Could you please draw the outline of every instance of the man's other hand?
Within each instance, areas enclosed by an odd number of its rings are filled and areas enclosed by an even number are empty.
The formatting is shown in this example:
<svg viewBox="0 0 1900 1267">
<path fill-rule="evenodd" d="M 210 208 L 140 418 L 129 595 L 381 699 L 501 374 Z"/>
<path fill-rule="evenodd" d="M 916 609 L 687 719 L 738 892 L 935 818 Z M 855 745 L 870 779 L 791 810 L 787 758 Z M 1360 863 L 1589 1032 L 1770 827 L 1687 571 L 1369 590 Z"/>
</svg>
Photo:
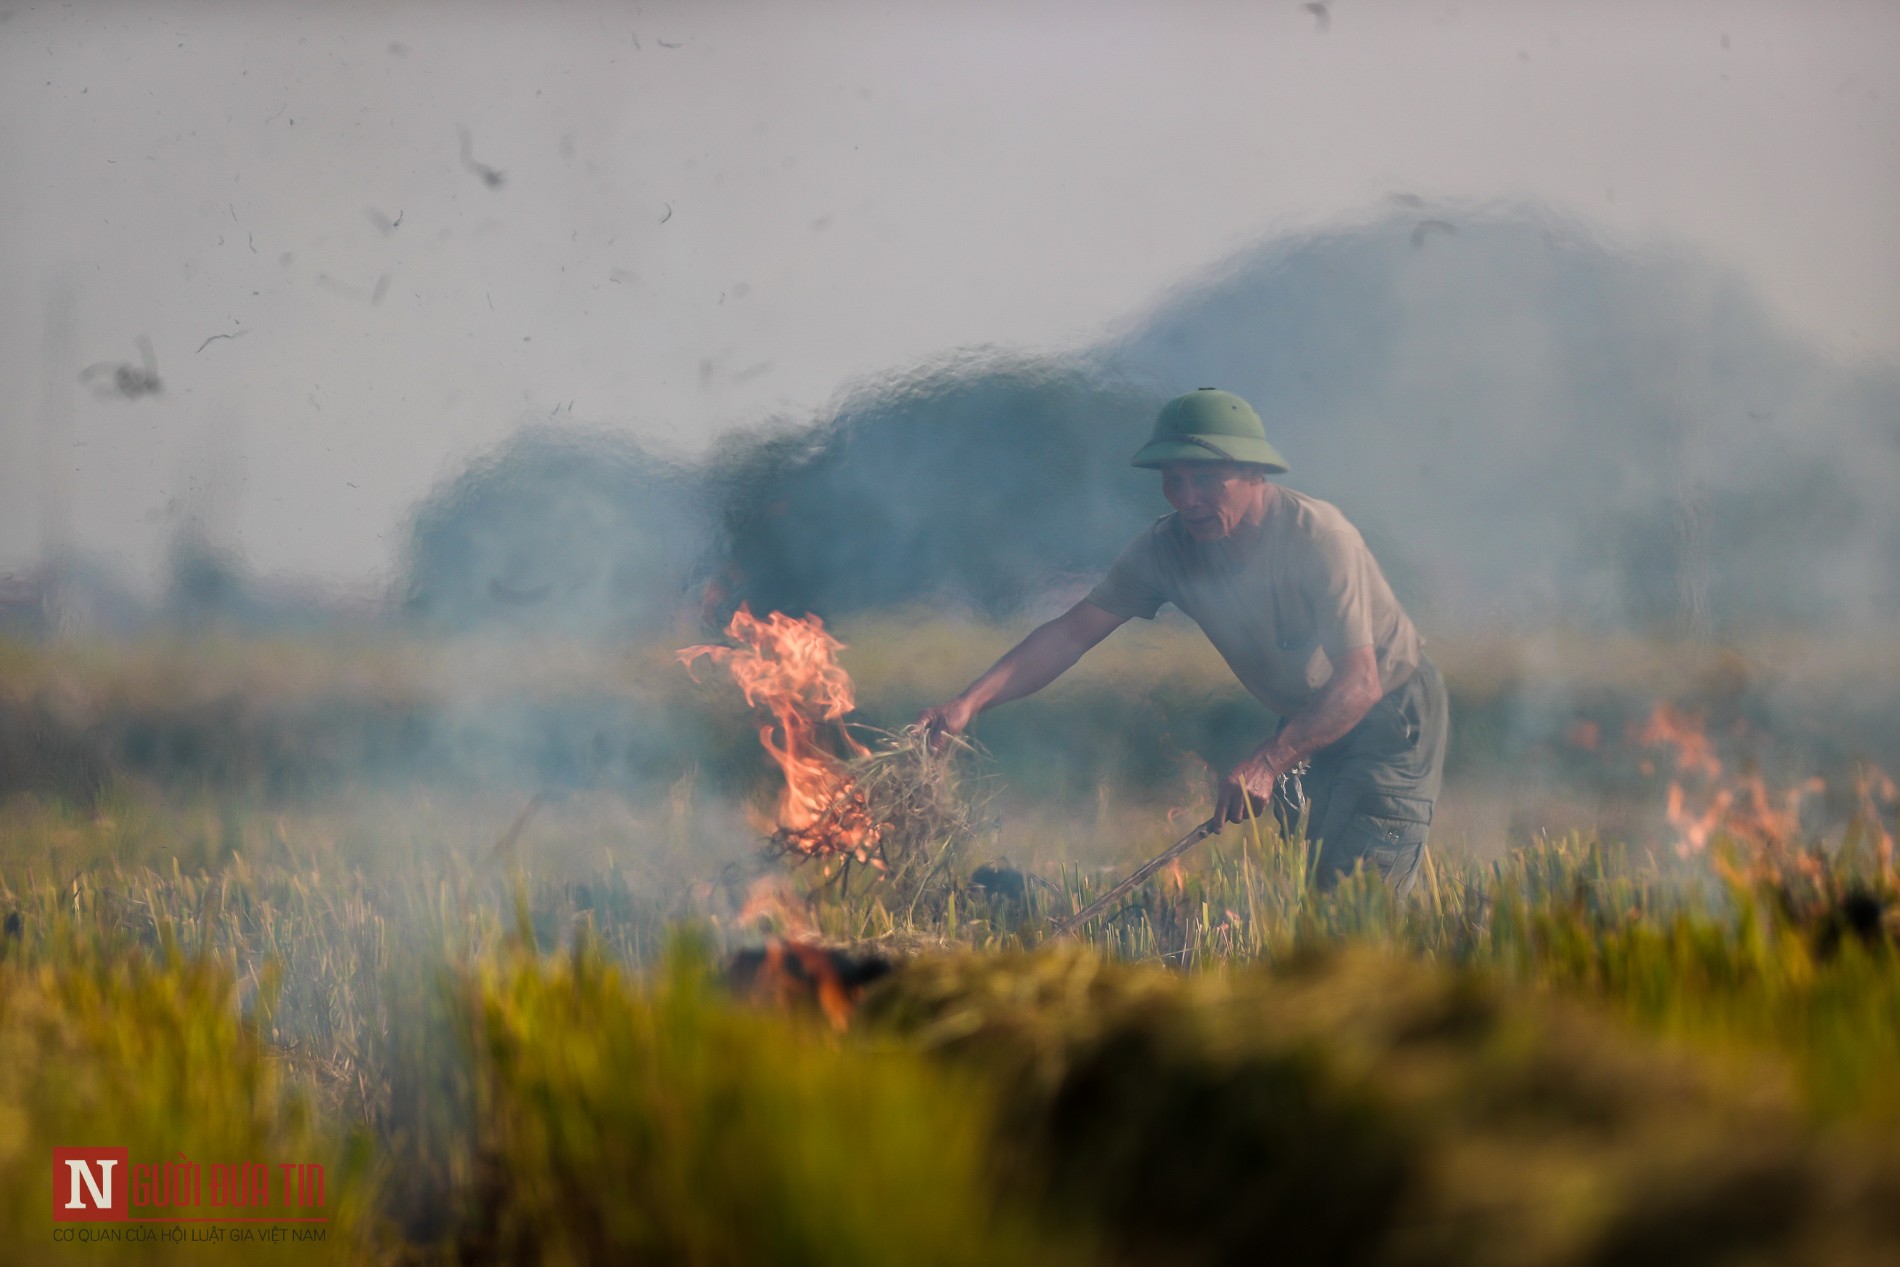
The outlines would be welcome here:
<svg viewBox="0 0 1900 1267">
<path fill-rule="evenodd" d="M 1220 782 L 1217 792 L 1215 820 L 1220 823 L 1242 823 L 1248 820 L 1250 800 L 1254 817 L 1263 817 L 1270 813 L 1278 773 L 1269 762 L 1256 755 L 1245 759 L 1233 768 Z"/>
</svg>

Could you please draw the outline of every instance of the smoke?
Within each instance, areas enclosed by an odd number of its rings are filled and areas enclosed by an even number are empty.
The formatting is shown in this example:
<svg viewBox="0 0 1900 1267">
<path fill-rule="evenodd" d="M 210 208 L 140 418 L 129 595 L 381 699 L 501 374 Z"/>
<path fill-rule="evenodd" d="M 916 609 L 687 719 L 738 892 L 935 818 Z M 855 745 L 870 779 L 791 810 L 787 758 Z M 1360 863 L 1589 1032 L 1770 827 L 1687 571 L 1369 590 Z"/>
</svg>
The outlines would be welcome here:
<svg viewBox="0 0 1900 1267">
<path fill-rule="evenodd" d="M 1420 623 L 1446 633 L 1560 626 L 1712 636 L 1769 628 L 1866 626 L 1900 612 L 1900 513 L 1889 493 L 1900 476 L 1900 379 L 1829 361 L 1788 337 L 1739 279 L 1683 248 L 1617 246 L 1548 213 L 1434 209 L 1268 242 L 1187 283 L 1093 348 L 1043 358 L 979 348 L 855 386 L 818 422 L 731 434 L 696 468 L 672 468 L 607 435 L 531 430 L 435 495 L 416 515 L 409 576 L 409 610 L 439 625 L 604 635 L 651 628 L 697 604 L 710 618 L 736 606 L 834 615 L 928 600 L 1005 619 L 1078 595 L 1133 533 L 1165 509 L 1152 475 L 1126 467 L 1163 398 L 1197 386 L 1222 386 L 1254 401 L 1293 468 L 1287 483 L 1337 503 L 1358 526 Z"/>
<path fill-rule="evenodd" d="M 1894 376 L 1833 364 L 1789 339 L 1742 282 L 1686 250 L 1613 248 L 1574 224 L 1528 211 L 1467 215 L 1438 211 L 1430 222 L 1409 215 L 1259 247 L 1177 293 L 1093 356 L 1104 372 L 1173 389 L 1215 383 L 1254 400 L 1293 467 L 1288 482 L 1338 503 L 1365 533 L 1404 597 L 1440 629 L 1560 623 L 1600 628 L 1719 630 L 1879 621 L 1896 612 L 1900 517 L 1888 492 L 1900 470 L 1900 383 Z"/>
<path fill-rule="evenodd" d="M 1098 572 L 1153 511 L 1126 457 L 1150 425 L 1160 398 L 1079 366 L 979 350 L 853 391 L 831 419 L 807 433 L 735 439 L 714 455 L 709 484 L 721 512 L 719 553 L 734 595 L 760 610 L 842 612 L 930 600 L 1008 617 L 1066 578 Z"/>
<path fill-rule="evenodd" d="M 416 513 L 411 539 L 406 609 L 425 624 L 449 630 L 496 627 L 534 634 L 600 637 L 650 631 L 674 618 L 694 568 L 702 565 L 708 533 L 697 477 L 653 458 L 628 439 L 603 433 L 567 432 L 537 427 L 526 430 L 427 500 Z"/>
<path fill-rule="evenodd" d="M 805 432 L 734 440 L 716 455 L 708 480 L 721 514 L 720 553 L 737 595 L 762 608 L 847 611 L 941 595 L 1007 617 L 1066 579 L 1098 570 L 1139 526 L 1164 510 L 1152 477 L 1125 467 L 1162 398 L 1198 386 L 1222 386 L 1254 401 L 1293 468 L 1286 482 L 1338 503 L 1364 531 L 1401 594 L 1428 624 L 1450 631 L 1564 625 L 1709 634 L 1767 627 L 1864 625 L 1900 610 L 1900 515 L 1888 493 L 1900 471 L 1900 380 L 1828 361 L 1789 339 L 1739 280 L 1685 250 L 1614 248 L 1570 223 L 1526 211 L 1456 214 L 1440 210 L 1267 243 L 1180 289 L 1097 348 L 1044 362 L 980 352 L 859 389 L 824 423 Z"/>
</svg>

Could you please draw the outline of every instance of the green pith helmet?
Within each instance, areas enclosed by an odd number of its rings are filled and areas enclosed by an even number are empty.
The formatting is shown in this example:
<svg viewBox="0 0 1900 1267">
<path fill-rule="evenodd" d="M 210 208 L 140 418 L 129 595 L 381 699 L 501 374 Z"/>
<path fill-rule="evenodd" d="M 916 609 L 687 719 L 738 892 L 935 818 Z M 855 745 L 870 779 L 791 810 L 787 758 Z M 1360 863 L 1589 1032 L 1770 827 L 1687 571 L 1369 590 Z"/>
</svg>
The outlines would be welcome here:
<svg viewBox="0 0 1900 1267">
<path fill-rule="evenodd" d="M 1171 462 L 1207 462 L 1228 461 L 1259 465 L 1274 473 L 1286 472 L 1287 464 L 1265 437 L 1264 426 L 1254 409 L 1239 396 L 1212 388 L 1204 388 L 1170 399 L 1158 416 L 1151 440 L 1136 453 L 1131 465 L 1154 469 Z"/>
</svg>

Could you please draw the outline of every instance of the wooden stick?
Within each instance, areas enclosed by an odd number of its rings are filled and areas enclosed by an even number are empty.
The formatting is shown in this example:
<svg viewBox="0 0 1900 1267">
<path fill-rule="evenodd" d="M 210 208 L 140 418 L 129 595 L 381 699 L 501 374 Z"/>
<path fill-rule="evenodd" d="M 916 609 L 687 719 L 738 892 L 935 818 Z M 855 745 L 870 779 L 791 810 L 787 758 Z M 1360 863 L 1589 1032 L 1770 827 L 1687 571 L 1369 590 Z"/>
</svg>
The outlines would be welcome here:
<svg viewBox="0 0 1900 1267">
<path fill-rule="evenodd" d="M 509 852 L 519 839 L 536 812 L 548 798 L 547 792 L 543 790 L 534 794 L 506 832 L 491 851 L 489 856 L 491 860 L 499 860 L 509 855 Z"/>
<path fill-rule="evenodd" d="M 1064 936 L 1088 920 L 1098 915 L 1173 860 L 1186 852 L 1205 838 L 1219 832 L 1221 825 L 1217 819 L 1210 818 L 1128 876 L 1095 901 L 1075 914 L 1056 921 L 1051 927 L 1049 937 L 1054 938 Z"/>
</svg>

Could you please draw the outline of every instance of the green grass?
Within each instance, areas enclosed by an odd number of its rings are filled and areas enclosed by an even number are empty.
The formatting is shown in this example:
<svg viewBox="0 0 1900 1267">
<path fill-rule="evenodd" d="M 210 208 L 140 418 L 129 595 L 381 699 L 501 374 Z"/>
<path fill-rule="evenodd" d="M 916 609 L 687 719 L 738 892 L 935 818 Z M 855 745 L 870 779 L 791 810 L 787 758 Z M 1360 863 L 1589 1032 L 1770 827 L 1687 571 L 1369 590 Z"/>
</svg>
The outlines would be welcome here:
<svg viewBox="0 0 1900 1267">
<path fill-rule="evenodd" d="M 871 1002 L 871 1020 L 1003 1089 L 1001 1148 L 1016 1188 L 1123 1249 L 1127 1261 L 1520 1264 L 1652 1262 L 1873 1262 L 1891 1250 L 1900 1228 L 1891 1203 L 1900 1192 L 1891 1153 L 1868 1137 L 1817 1145 L 1779 1085 L 1719 1078 L 1574 1002 L 1511 986 L 1484 971 L 1441 969 L 1359 945 L 1307 953 L 1276 969 L 1183 975 L 1104 959 L 1079 947 L 1022 955 L 946 957 L 921 966 Z"/>
<path fill-rule="evenodd" d="M 636 983 L 588 942 L 553 963 L 517 954 L 488 960 L 469 983 L 481 1051 L 482 1217 L 468 1238 L 479 1254 L 509 1263 L 682 1262 L 709 1264 L 1045 1263 L 1066 1258 L 1015 1202 L 994 1200 L 987 1149 L 992 1129 L 988 1090 L 977 1079 L 957 1077 L 906 1048 L 834 1041 L 828 1031 L 737 1006 L 713 991 L 699 953 L 683 947 L 655 981 Z"/>
<path fill-rule="evenodd" d="M 255 1027 L 239 1018 L 236 981 L 216 956 L 189 954 L 169 935 L 149 953 L 129 953 L 111 937 L 89 929 L 82 913 L 58 917 L 29 938 L 12 939 L 0 968 L 0 1224 L 14 1252 L 42 1261 L 58 1252 L 80 1262 L 103 1249 L 50 1243 L 52 1147 L 125 1147 L 134 1165 L 188 1159 L 202 1170 L 197 1202 L 179 1208 L 200 1217 L 222 1214 L 212 1195 L 211 1166 L 237 1162 L 285 1163 L 314 1163 L 325 1167 L 329 1222 L 323 1243 L 299 1248 L 317 1262 L 347 1262 L 376 1241 L 370 1137 L 349 1122 L 325 1117 Z M 133 1261 L 157 1263 L 205 1262 L 208 1247 L 164 1240 L 110 1247 Z M 281 1203 L 273 1186 L 270 1203 L 241 1213 L 306 1214 Z"/>
</svg>

